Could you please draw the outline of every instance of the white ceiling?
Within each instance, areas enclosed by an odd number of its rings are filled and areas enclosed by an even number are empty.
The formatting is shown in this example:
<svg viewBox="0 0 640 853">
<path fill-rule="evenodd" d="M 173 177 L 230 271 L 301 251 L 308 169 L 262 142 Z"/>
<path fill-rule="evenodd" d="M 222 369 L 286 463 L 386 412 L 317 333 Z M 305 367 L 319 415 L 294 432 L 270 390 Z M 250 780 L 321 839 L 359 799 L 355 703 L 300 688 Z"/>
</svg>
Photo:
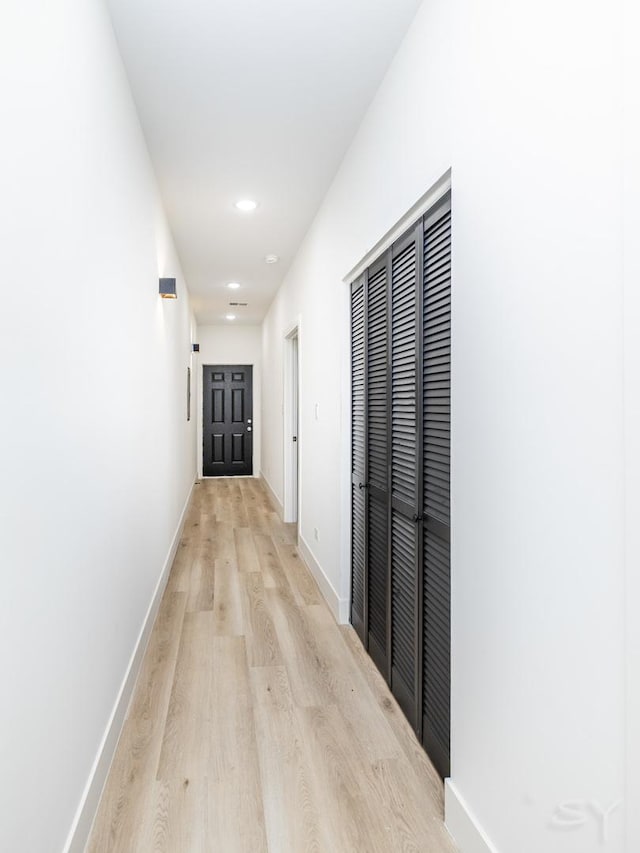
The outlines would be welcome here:
<svg viewBox="0 0 640 853">
<path fill-rule="evenodd" d="M 231 301 L 248 301 L 248 308 L 233 309 L 239 323 L 259 323 L 263 317 L 415 12 L 421 0 L 137 0 L 107 0 L 199 323 L 223 323 Z M 260 207 L 250 215 L 235 210 L 234 201 L 247 197 L 257 199 Z M 268 253 L 280 255 L 280 263 L 270 266 L 263 260 Z M 242 289 L 230 292 L 224 285 L 229 281 L 240 281 Z"/>
</svg>

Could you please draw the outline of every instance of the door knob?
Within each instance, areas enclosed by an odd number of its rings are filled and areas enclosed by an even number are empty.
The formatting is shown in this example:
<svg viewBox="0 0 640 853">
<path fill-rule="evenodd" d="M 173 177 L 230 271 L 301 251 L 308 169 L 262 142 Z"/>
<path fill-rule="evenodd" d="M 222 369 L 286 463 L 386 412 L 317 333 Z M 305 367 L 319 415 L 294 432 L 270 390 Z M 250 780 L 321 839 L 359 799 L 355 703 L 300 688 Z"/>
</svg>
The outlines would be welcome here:
<svg viewBox="0 0 640 853">
<path fill-rule="evenodd" d="M 247 429 L 248 432 L 251 432 L 252 431 L 252 427 L 250 426 L 248 426 Z"/>
</svg>

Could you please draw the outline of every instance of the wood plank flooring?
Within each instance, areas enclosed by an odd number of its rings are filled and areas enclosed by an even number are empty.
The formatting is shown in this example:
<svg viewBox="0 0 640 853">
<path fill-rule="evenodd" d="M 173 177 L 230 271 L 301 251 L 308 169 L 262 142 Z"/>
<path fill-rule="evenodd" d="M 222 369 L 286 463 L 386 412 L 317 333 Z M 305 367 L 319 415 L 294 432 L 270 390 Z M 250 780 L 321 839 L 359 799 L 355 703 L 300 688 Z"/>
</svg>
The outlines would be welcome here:
<svg viewBox="0 0 640 853">
<path fill-rule="evenodd" d="M 197 484 L 182 538 L 87 848 L 90 853 L 397 853 L 450 853 L 455 849 L 442 823 L 442 784 L 378 672 L 349 625 L 338 627 L 297 551 L 294 530 L 278 521 L 263 485 L 256 479 L 207 479 Z"/>
</svg>

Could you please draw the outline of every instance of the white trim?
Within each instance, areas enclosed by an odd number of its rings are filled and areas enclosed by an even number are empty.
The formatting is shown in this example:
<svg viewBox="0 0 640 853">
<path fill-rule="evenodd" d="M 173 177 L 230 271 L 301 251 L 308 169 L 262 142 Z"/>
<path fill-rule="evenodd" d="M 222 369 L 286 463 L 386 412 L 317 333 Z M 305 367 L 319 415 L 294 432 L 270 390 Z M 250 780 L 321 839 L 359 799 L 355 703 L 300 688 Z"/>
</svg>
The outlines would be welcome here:
<svg viewBox="0 0 640 853">
<path fill-rule="evenodd" d="M 351 607 L 351 589 L 352 501 L 352 473 L 351 469 L 352 425 L 351 401 L 352 397 L 351 332 L 351 296 L 350 289 L 346 287 L 340 290 L 342 327 L 339 331 L 341 347 L 341 373 L 340 377 L 341 399 L 349 402 L 341 407 L 340 452 L 340 499 L 342 524 L 340 526 L 340 591 L 341 597 L 348 600 L 347 611 L 350 615 Z"/>
<path fill-rule="evenodd" d="M 301 320 L 300 316 L 285 330 L 283 350 L 283 405 L 282 409 L 283 423 L 283 519 L 285 523 L 299 523 L 300 517 L 300 410 Z M 294 451 L 292 440 L 292 425 L 294 417 L 294 375 L 297 386 L 295 395 L 298 412 L 297 436 L 297 464 L 294 464 Z M 297 366 L 294 371 L 294 354 L 297 354 Z"/>
<path fill-rule="evenodd" d="M 259 474 L 248 474 L 246 475 L 235 474 L 231 475 L 207 475 L 196 478 L 199 480 L 229 480 L 233 481 L 243 479 L 259 479 L 261 475 Z"/>
<path fill-rule="evenodd" d="M 638 217 L 637 200 L 640 189 L 640 169 L 637 159 L 637 152 L 640 141 L 640 96 L 636 83 L 640 62 L 638 58 L 636 34 L 640 25 L 640 11 L 634 0 L 625 0 L 623 7 L 624 36 L 623 45 L 623 306 L 622 314 L 623 328 L 624 495 L 625 543 L 624 575 L 625 625 L 625 792 L 624 797 L 625 819 L 625 851 L 640 851 L 640 774 L 637 770 L 640 766 L 640 621 L 637 616 L 640 609 L 640 532 L 638 528 L 638 513 L 640 507 L 640 347 L 637 331 L 640 320 L 640 295 L 638 291 L 638 279 L 640 275 L 640 255 L 637 248 Z"/>
<path fill-rule="evenodd" d="M 167 556 L 146 614 L 114 706 L 95 758 L 70 831 L 63 849 L 64 853 L 82 853 L 85 849 L 93 824 L 103 790 L 112 762 L 129 707 L 130 702 L 142 662 L 174 559 L 181 539 L 183 528 L 193 492 L 194 482 L 186 500 Z"/>
<path fill-rule="evenodd" d="M 204 364 L 200 362 L 200 358 L 198 358 L 197 369 L 197 389 L 196 393 L 197 397 L 196 426 L 196 470 L 198 479 L 203 479 L 203 459 L 204 453 L 203 422 L 204 389 L 203 372 Z M 202 355 L 199 351 L 198 356 Z"/>
<path fill-rule="evenodd" d="M 493 845 L 464 800 L 455 784 L 449 778 L 445 780 L 445 825 L 461 853 L 498 853 L 497 848 Z"/>
<path fill-rule="evenodd" d="M 311 573 L 314 577 L 326 601 L 338 624 L 348 624 L 349 620 L 349 600 L 340 598 L 326 574 L 315 557 L 304 537 L 300 534 L 298 540 L 298 550 L 300 555 Z"/>
<path fill-rule="evenodd" d="M 195 410 L 192 419 L 195 419 L 196 434 L 195 445 L 196 458 L 195 462 L 196 466 L 196 475 L 198 479 L 202 479 L 203 457 L 202 425 L 203 417 L 203 388 L 202 365 L 200 362 L 200 351 L 196 352 L 192 352 L 192 373 L 195 378 L 195 396 L 192 402 Z"/>
<path fill-rule="evenodd" d="M 259 475 L 266 488 L 270 499 L 281 521 L 283 520 L 283 506 L 263 472 Z"/>
<path fill-rule="evenodd" d="M 435 204 L 441 198 L 451 189 L 451 168 L 409 209 L 409 210 L 375 245 L 353 269 L 344 276 L 343 281 L 350 284 L 360 275 L 409 228 Z"/>
</svg>

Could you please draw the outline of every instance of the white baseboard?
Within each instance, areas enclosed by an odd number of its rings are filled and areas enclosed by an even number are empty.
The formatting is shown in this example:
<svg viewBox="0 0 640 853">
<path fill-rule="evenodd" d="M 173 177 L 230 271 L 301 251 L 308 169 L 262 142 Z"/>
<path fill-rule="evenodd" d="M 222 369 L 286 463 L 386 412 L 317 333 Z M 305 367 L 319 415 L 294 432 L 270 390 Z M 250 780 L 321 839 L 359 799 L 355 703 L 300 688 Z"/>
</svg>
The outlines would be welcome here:
<svg viewBox="0 0 640 853">
<path fill-rule="evenodd" d="M 486 834 L 469 808 L 455 785 L 450 779 L 445 779 L 445 825 L 461 853 L 499 853 Z"/>
<path fill-rule="evenodd" d="M 303 536 L 299 533 L 298 542 L 298 550 L 300 555 L 314 577 L 338 624 L 348 624 L 349 620 L 349 601 L 341 599 L 320 565 Z"/>
<path fill-rule="evenodd" d="M 193 492 L 192 486 L 184 506 L 166 559 L 148 609 L 117 698 L 99 748 L 64 848 L 64 853 L 82 853 L 85 849 L 125 719 L 143 658 L 180 541 L 187 512 Z"/>
<path fill-rule="evenodd" d="M 259 476 L 265 486 L 276 511 L 281 521 L 283 520 L 284 514 L 284 509 L 282 504 L 277 497 L 275 492 L 262 471 Z"/>
<path fill-rule="evenodd" d="M 315 579 L 326 601 L 338 624 L 349 624 L 349 601 L 340 599 L 332 585 L 303 536 L 299 532 L 298 541 L 298 550 L 307 567 Z M 276 495 L 265 475 L 261 472 L 260 477 L 266 488 L 270 499 L 280 519 L 283 520 L 284 512 L 283 506 Z"/>
</svg>

